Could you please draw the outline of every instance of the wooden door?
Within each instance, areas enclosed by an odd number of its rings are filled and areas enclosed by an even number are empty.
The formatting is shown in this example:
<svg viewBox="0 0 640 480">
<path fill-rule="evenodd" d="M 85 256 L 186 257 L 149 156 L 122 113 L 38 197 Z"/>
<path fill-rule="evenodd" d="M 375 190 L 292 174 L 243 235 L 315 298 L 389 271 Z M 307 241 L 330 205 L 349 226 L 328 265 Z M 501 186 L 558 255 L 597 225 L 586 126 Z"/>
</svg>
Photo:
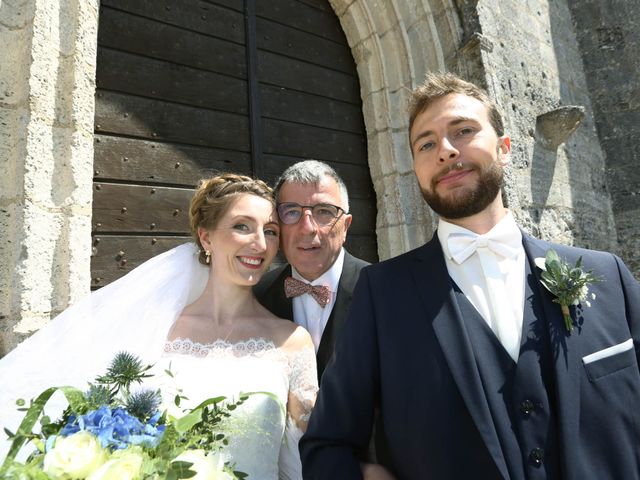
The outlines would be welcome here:
<svg viewBox="0 0 640 480">
<path fill-rule="evenodd" d="M 108 284 L 150 257 L 190 239 L 188 231 L 188 204 L 197 180 L 220 171 L 234 171 L 262 178 L 271 183 L 286 167 L 302 159 L 313 158 L 330 163 L 347 182 L 354 219 L 346 246 L 354 255 L 373 261 L 377 260 L 375 233 L 375 196 L 368 171 L 366 145 L 358 80 L 353 59 L 338 21 L 327 0 L 101 0 L 99 26 L 95 130 L 92 289 Z"/>
</svg>

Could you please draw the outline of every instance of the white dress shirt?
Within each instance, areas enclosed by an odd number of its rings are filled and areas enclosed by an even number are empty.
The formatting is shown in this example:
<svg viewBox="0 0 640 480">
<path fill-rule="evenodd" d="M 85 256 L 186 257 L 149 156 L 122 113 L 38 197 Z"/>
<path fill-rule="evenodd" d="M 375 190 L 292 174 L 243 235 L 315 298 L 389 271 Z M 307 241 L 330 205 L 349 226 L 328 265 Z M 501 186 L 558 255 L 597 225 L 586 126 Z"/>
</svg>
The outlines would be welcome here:
<svg viewBox="0 0 640 480">
<path fill-rule="evenodd" d="M 516 255 L 511 258 L 505 258 L 485 248 L 482 254 L 491 256 L 497 263 L 501 276 L 502 281 L 489 292 L 488 282 L 478 251 L 475 252 L 459 265 L 454 259 L 449 251 L 448 240 L 449 235 L 462 233 L 476 236 L 478 235 L 462 227 L 450 223 L 440 219 L 437 233 L 444 253 L 446 265 L 450 276 L 483 318 L 495 334 L 500 338 L 501 325 L 497 322 L 514 322 L 507 327 L 518 336 L 507 342 L 501 341 L 512 358 L 517 362 L 522 334 L 523 310 L 524 306 L 525 262 L 526 255 L 521 243 L 521 233 L 511 213 L 509 211 L 506 216 L 498 222 L 488 234 L 500 231 L 518 235 L 520 242 Z M 492 303 L 492 299 L 500 299 L 501 315 L 496 315 L 496 308 Z"/>
<path fill-rule="evenodd" d="M 327 271 L 314 281 L 310 282 L 302 277 L 292 265 L 292 277 L 314 286 L 319 285 L 327 286 L 331 292 L 330 298 L 328 303 L 323 309 L 309 293 L 292 298 L 293 318 L 295 323 L 303 327 L 310 333 L 316 352 L 317 353 L 323 333 L 331 313 L 336 300 L 337 290 L 343 268 L 345 252 L 342 248 L 335 262 Z"/>
</svg>

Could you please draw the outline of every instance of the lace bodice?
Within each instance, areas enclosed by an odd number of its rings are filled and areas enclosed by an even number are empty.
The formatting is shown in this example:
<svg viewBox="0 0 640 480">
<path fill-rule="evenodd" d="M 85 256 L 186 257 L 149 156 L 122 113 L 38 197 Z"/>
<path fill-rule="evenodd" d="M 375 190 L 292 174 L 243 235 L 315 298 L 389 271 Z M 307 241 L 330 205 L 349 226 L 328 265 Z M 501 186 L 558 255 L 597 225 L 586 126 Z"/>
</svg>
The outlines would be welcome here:
<svg viewBox="0 0 640 480">
<path fill-rule="evenodd" d="M 302 433 L 299 427 L 305 424 L 314 401 L 317 388 L 314 351 L 310 346 L 294 352 L 289 352 L 275 346 L 272 341 L 262 338 L 255 338 L 232 343 L 220 339 L 208 345 L 179 338 L 165 343 L 163 359 L 153 368 L 160 372 L 169 367 L 174 377 L 156 374 L 162 381 L 163 398 L 171 400 L 177 393 L 187 398 L 181 402 L 180 409 L 174 405 L 165 405 L 173 414 L 181 414 L 181 409 L 194 407 L 207 398 L 223 395 L 232 400 L 237 399 L 240 393 L 261 392 L 252 395 L 237 409 L 224 427 L 230 434 L 231 440 L 224 453 L 228 459 L 236 462 L 236 468 L 249 474 L 249 479 L 301 478 L 297 446 L 297 442 Z"/>
</svg>

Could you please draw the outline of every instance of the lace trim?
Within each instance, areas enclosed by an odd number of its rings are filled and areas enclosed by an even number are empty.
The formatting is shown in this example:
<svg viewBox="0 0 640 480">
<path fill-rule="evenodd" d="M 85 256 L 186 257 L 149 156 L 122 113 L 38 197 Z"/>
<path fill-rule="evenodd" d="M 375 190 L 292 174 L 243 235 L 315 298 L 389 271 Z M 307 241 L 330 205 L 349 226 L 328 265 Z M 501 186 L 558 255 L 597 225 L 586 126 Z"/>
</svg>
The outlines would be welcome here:
<svg viewBox="0 0 640 480">
<path fill-rule="evenodd" d="M 166 355 L 187 355 L 200 358 L 213 357 L 259 357 L 276 355 L 278 360 L 284 362 L 284 369 L 289 381 L 289 392 L 292 405 L 288 405 L 289 414 L 295 422 L 306 423 L 312 411 L 318 388 L 316 368 L 315 350 L 311 347 L 305 347 L 295 352 L 287 353 L 276 347 L 273 341 L 263 338 L 252 338 L 243 341 L 231 342 L 221 339 L 208 343 L 195 342 L 190 339 L 180 337 L 173 340 L 165 342 L 164 351 Z"/>
<path fill-rule="evenodd" d="M 249 338 L 251 339 L 235 342 L 230 342 L 222 339 L 218 339 L 211 343 L 205 343 L 195 342 L 189 339 L 180 337 L 173 340 L 165 342 L 164 351 L 167 354 L 176 354 L 189 355 L 202 358 L 214 355 L 231 355 L 236 357 L 253 356 L 259 356 L 267 352 L 277 350 L 273 341 L 263 338 Z"/>
<path fill-rule="evenodd" d="M 294 420 L 305 423 L 308 422 L 311 412 L 315 403 L 318 387 L 316 365 L 315 350 L 311 347 L 306 347 L 293 354 L 290 358 L 290 370 L 291 368 L 289 391 L 298 403 L 294 416 Z"/>
</svg>

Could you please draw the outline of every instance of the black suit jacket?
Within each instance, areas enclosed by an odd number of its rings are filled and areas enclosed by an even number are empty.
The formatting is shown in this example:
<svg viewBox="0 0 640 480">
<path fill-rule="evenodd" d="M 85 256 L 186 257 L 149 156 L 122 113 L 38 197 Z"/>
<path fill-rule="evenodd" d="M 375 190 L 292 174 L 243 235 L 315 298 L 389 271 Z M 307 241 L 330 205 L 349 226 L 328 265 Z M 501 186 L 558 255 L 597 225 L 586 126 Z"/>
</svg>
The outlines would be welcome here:
<svg viewBox="0 0 640 480">
<path fill-rule="evenodd" d="M 375 409 L 379 408 L 389 455 L 385 463 L 399 479 L 508 479 L 507 467 L 474 358 L 472 341 L 466 333 L 439 242 L 435 236 L 429 243 L 403 255 L 364 269 L 356 286 L 349 318 L 336 346 L 334 359 L 327 369 L 307 432 L 300 444 L 305 479 L 361 479 L 356 453 L 368 443 Z M 525 235 L 522 242 L 530 262 L 552 248 L 573 264 L 582 255 L 584 267 L 604 279 L 590 288 L 597 295 L 590 308 L 583 308 L 580 327 L 567 334 L 559 305 L 539 282 L 539 269 L 531 271 L 543 308 L 543 319 L 550 333 L 553 353 L 553 370 L 560 467 L 564 480 L 639 479 L 640 471 L 640 377 L 638 353 L 640 349 L 640 286 L 619 258 L 611 254 L 551 244 Z M 582 357 L 631 340 L 634 348 L 585 364 Z"/>
<path fill-rule="evenodd" d="M 354 257 L 345 250 L 345 254 L 342 273 L 339 282 L 336 300 L 324 330 L 317 354 L 318 379 L 320 380 L 323 372 L 333 353 L 336 338 L 346 318 L 351 301 L 353 291 L 359 276 L 361 269 L 370 263 Z M 286 319 L 293 320 L 292 299 L 286 297 L 284 291 L 284 281 L 286 277 L 291 275 L 291 267 L 288 263 L 281 267 L 268 272 L 254 288 L 254 292 L 260 303 L 277 316 Z"/>
</svg>

